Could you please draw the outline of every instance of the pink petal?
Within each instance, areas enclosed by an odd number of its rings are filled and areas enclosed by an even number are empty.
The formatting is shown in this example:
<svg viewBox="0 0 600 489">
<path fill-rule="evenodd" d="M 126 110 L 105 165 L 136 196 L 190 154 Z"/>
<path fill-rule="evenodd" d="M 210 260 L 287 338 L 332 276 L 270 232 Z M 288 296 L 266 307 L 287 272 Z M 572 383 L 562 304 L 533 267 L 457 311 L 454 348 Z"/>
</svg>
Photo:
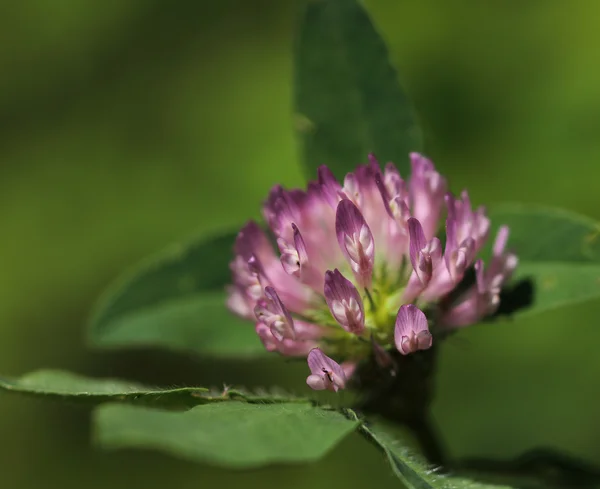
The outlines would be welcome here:
<svg viewBox="0 0 600 489">
<path fill-rule="evenodd" d="M 322 164 L 318 169 L 317 173 L 318 175 L 318 183 L 320 184 L 323 195 L 331 207 L 335 207 L 340 198 L 338 196 L 341 186 L 329 168 Z"/>
<path fill-rule="evenodd" d="M 346 376 L 341 366 L 336 362 L 326 355 L 318 348 L 314 348 L 308 353 L 307 361 L 312 375 L 307 378 L 307 382 L 311 387 L 314 385 L 320 386 L 321 384 L 316 381 L 313 376 L 322 377 L 324 388 L 335 391 L 344 388 L 346 383 Z"/>
<path fill-rule="evenodd" d="M 326 383 L 325 378 L 319 375 L 312 374 L 307 377 L 306 382 L 312 389 L 317 390 L 324 390 L 328 388 Z"/>
<path fill-rule="evenodd" d="M 273 287 L 265 287 L 265 295 L 271 302 L 272 307 L 275 314 L 281 317 L 281 320 L 277 322 L 282 324 L 278 327 L 276 327 L 276 332 L 272 330 L 274 336 L 282 335 L 280 339 L 286 338 L 295 339 L 294 322 L 291 315 L 281 300 Z"/>
<path fill-rule="evenodd" d="M 408 223 L 410 239 L 410 257 L 412 265 L 415 270 L 417 269 L 417 264 L 418 256 L 419 252 L 425 248 L 427 244 L 427 241 L 423 232 L 422 226 L 418 220 L 414 218 L 408 219 Z"/>
<path fill-rule="evenodd" d="M 433 338 L 432 337 L 431 333 L 428 331 L 421 331 L 421 332 L 417 334 L 417 345 L 418 349 L 422 350 L 427 349 L 431 347 Z"/>
<path fill-rule="evenodd" d="M 406 304 L 401 306 L 397 315 L 396 324 L 396 331 L 401 335 L 405 335 L 411 332 L 419 332 L 423 330 L 428 330 L 428 324 L 426 316 L 418 307 L 413 304 Z"/>
<path fill-rule="evenodd" d="M 498 231 L 493 247 L 493 255 L 496 256 L 502 255 L 506 246 L 508 240 L 509 234 L 509 228 L 506 226 L 501 226 Z"/>
<path fill-rule="evenodd" d="M 413 304 L 406 304 L 400 307 L 397 317 L 395 327 L 394 337 L 396 346 L 399 352 L 406 355 L 419 349 L 427 348 L 432 345 L 428 338 L 429 332 L 427 319 L 424 313 Z"/>
<path fill-rule="evenodd" d="M 417 153 L 410 153 L 412 170 L 409 185 L 413 212 L 413 216 L 419 220 L 422 226 L 426 239 L 429 240 L 434 236 L 438 226 L 438 222 L 444 202 L 444 198 L 446 191 L 446 180 L 436 171 L 432 161 Z"/>
<path fill-rule="evenodd" d="M 337 268 L 333 271 L 327 271 L 325 277 L 324 294 L 328 305 L 332 314 L 338 323 L 347 331 L 356 334 L 361 334 L 364 329 L 364 322 L 365 316 L 363 303 L 359 293 L 351 281 L 345 278 Z"/>
<path fill-rule="evenodd" d="M 479 294 L 484 294 L 486 290 L 486 285 L 484 271 L 484 267 L 483 260 L 479 259 L 476 262 L 474 266 L 475 270 L 476 282 L 476 286 Z"/>
<path fill-rule="evenodd" d="M 366 287 L 370 286 L 372 275 L 375 249 L 373 235 L 362 214 L 356 206 L 349 199 L 344 199 L 339 202 L 336 213 L 336 232 L 339 245 L 342 251 L 346 256 L 353 270 L 360 285 Z"/>
</svg>

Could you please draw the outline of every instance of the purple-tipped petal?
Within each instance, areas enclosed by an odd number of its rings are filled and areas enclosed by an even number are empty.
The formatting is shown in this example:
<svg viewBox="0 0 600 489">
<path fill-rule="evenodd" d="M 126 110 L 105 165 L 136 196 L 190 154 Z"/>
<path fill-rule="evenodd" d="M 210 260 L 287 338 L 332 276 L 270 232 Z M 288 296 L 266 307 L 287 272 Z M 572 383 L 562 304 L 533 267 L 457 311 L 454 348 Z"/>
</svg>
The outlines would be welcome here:
<svg viewBox="0 0 600 489">
<path fill-rule="evenodd" d="M 474 253 L 479 251 L 487 239 L 490 226 L 490 221 L 486 214 L 485 209 L 481 207 L 473 211 L 468 193 L 463 191 L 459 200 L 450 194 L 446 194 L 446 204 L 448 211 L 448 221 L 455 221 L 454 229 L 456 246 L 468 239 L 472 239 L 474 243 Z"/>
<path fill-rule="evenodd" d="M 467 208 L 469 212 L 471 211 L 472 207 L 471 203 L 470 198 L 467 191 L 465 190 L 464 189 L 461 193 L 461 200 L 466 210 Z"/>
<path fill-rule="evenodd" d="M 319 184 L 324 185 L 332 185 L 338 182 L 334 175 L 332 171 L 325 165 L 320 165 L 317 170 L 318 180 Z"/>
<path fill-rule="evenodd" d="M 240 255 L 247 261 L 253 256 L 259 257 L 257 259 L 263 260 L 267 257 L 273 255 L 273 250 L 266 235 L 257 223 L 253 221 L 250 221 L 239 231 L 234 248 L 236 255 Z"/>
<path fill-rule="evenodd" d="M 408 199 L 407 191 L 405 181 L 401 177 L 397 169 L 392 163 L 388 163 L 385 168 L 384 177 L 384 185 L 387 190 L 388 194 L 392 197 L 399 197 L 403 199 Z"/>
<path fill-rule="evenodd" d="M 283 268 L 287 274 L 300 278 L 301 264 L 300 258 L 297 251 L 295 247 L 290 245 L 283 239 L 279 238 L 277 241 L 278 246 L 280 250 L 281 254 L 280 260 Z"/>
<path fill-rule="evenodd" d="M 444 254 L 445 263 L 449 273 L 452 275 L 450 262 L 452 253 L 458 246 L 457 242 L 456 231 L 457 224 L 455 219 L 450 217 L 450 209 L 449 211 L 449 215 L 446 221 L 446 242 Z"/>
<path fill-rule="evenodd" d="M 419 253 L 426 247 L 427 243 L 422 227 L 419 221 L 414 218 L 408 219 L 408 224 L 410 240 L 410 248 L 409 250 L 411 263 L 416 272 L 418 269 Z"/>
<path fill-rule="evenodd" d="M 410 217 L 410 210 L 408 205 L 404 199 L 400 197 L 396 197 L 389 203 L 389 208 L 392 216 L 399 224 L 407 226 L 407 222 Z"/>
<path fill-rule="evenodd" d="M 307 360 L 311 373 L 307 379 L 307 384 L 312 388 L 316 390 L 322 390 L 326 389 L 336 392 L 340 389 L 345 388 L 347 379 L 343 369 L 339 364 L 329 357 L 324 354 L 319 348 L 313 348 L 308 355 Z"/>
<path fill-rule="evenodd" d="M 420 223 L 417 219 L 411 217 L 408 221 L 408 225 L 410 240 L 409 255 L 414 271 L 422 286 L 426 286 L 432 278 L 433 271 L 440 261 L 442 255 L 441 244 L 438 238 L 434 238 L 428 243 Z"/>
<path fill-rule="evenodd" d="M 329 205 L 335 208 L 336 205 L 339 200 L 338 194 L 341 189 L 341 186 L 329 168 L 325 165 L 321 165 L 318 169 L 318 182 L 321 187 L 322 192 Z"/>
<path fill-rule="evenodd" d="M 269 327 L 265 324 L 260 322 L 256 325 L 255 330 L 264 346 L 267 351 L 272 352 L 277 351 L 277 346 L 278 342 L 273 336 Z"/>
<path fill-rule="evenodd" d="M 456 210 L 455 199 L 452 193 L 448 192 L 444 197 L 444 201 L 446 205 L 447 211 L 447 220 L 450 220 L 455 221 L 457 217 L 456 214 Z"/>
<path fill-rule="evenodd" d="M 347 331 L 358 335 L 363 333 L 365 316 L 363 303 L 360 294 L 351 281 L 345 278 L 337 268 L 333 271 L 326 271 L 325 278 L 324 293 L 326 301 L 333 316 L 340 325 Z"/>
<path fill-rule="evenodd" d="M 476 281 L 476 286 L 479 294 L 484 294 L 486 290 L 486 285 L 484 273 L 484 267 L 483 260 L 480 259 L 475 262 L 474 266 Z"/>
<path fill-rule="evenodd" d="M 417 349 L 422 350 L 423 350 L 427 349 L 431 347 L 433 339 L 431 333 L 427 330 L 428 331 L 423 331 L 419 332 L 416 336 L 416 339 Z"/>
<path fill-rule="evenodd" d="M 275 185 L 270 192 L 268 198 L 263 207 L 263 213 L 270 227 L 277 236 L 288 238 L 287 233 L 289 233 L 289 223 L 297 220 L 299 216 L 297 205 L 286 190 L 280 185 Z"/>
<path fill-rule="evenodd" d="M 501 288 L 511 275 L 517 260 L 513 254 L 502 254 L 493 256 L 489 266 L 485 268 L 482 260 L 477 260 L 474 266 L 475 270 L 476 282 L 464 295 L 462 301 L 445 312 L 440 319 L 440 324 L 449 328 L 463 327 L 474 323 L 494 313 L 499 305 Z"/>
<path fill-rule="evenodd" d="M 390 193 L 388 189 L 384 183 L 382 174 L 378 172 L 375 176 L 375 182 L 381 196 L 386 211 L 390 217 L 394 218 L 394 216 L 391 207 L 391 202 L 396 198 L 395 194 Z"/>
<path fill-rule="evenodd" d="M 284 269 L 280 260 L 276 254 L 268 237 L 256 223 L 250 222 L 239 232 L 234 248 L 236 256 L 229 266 L 233 273 L 234 283 L 244 289 L 244 293 L 251 299 L 256 300 L 263 296 L 263 289 L 269 285 L 275 287 L 282 299 L 291 310 L 301 310 L 307 306 L 312 299 L 313 292 L 306 287 L 294 277 L 287 274 Z M 288 223 L 287 230 L 288 237 L 284 240 L 286 244 L 292 241 L 292 228 Z M 253 304 L 249 306 L 253 310 Z"/>
<path fill-rule="evenodd" d="M 397 333 L 404 336 L 405 335 L 412 331 L 417 332 L 428 330 L 428 323 L 425 315 L 415 304 L 406 304 L 401 306 L 398 312 L 395 325 Z"/>
<path fill-rule="evenodd" d="M 454 209 L 454 200 L 450 197 L 447 202 L 453 202 L 449 209 L 449 216 L 446 222 L 446 246 L 444 252 L 444 259 L 449 276 L 452 282 L 456 284 L 461 280 L 466 270 L 471 264 L 475 254 L 475 241 L 472 237 L 468 237 L 459 244 L 457 235 L 458 229 L 458 221 L 454 218 L 450 218 L 450 209 Z"/>
<path fill-rule="evenodd" d="M 287 338 L 281 339 L 276 338 L 273 334 L 271 328 L 265 324 L 260 322 L 256 324 L 255 330 L 266 350 L 270 352 L 276 351 L 286 356 L 300 357 L 304 357 L 317 345 L 313 338 L 300 338 L 297 340 Z"/>
<path fill-rule="evenodd" d="M 505 252 L 505 250 L 509 235 L 509 230 L 507 226 L 501 226 L 498 231 L 496 237 L 493 247 L 493 255 L 486 274 L 492 277 L 501 276 L 504 283 L 512 277 L 512 274 L 518 263 L 518 259 L 513 253 Z"/>
<path fill-rule="evenodd" d="M 262 264 L 256 256 L 252 255 L 249 259 L 247 263 L 248 270 L 249 270 L 251 275 L 255 277 L 255 282 L 248 290 L 250 294 L 257 299 L 263 296 L 263 290 L 269 283 L 264 270 Z"/>
<path fill-rule="evenodd" d="M 413 216 L 418 219 L 423 227 L 425 236 L 429 240 L 434 236 L 438 226 L 438 222 L 444 202 L 447 187 L 445 179 L 436 171 L 432 161 L 417 153 L 410 153 L 412 171 L 409 186 L 412 204 Z"/>
<path fill-rule="evenodd" d="M 318 180 L 318 184 L 333 187 L 340 187 L 340 185 L 333 173 L 326 165 L 320 165 L 317 170 Z"/>
<path fill-rule="evenodd" d="M 314 374 L 312 374 L 307 377 L 306 381 L 307 385 L 313 389 L 314 390 L 324 390 L 328 388 L 328 384 L 326 382 L 325 378 L 322 376 Z"/>
<path fill-rule="evenodd" d="M 343 188 L 339 190 L 338 195 L 343 199 L 348 199 L 356 205 L 361 205 L 361 194 L 358 179 L 355 173 L 348 173 L 344 179 L 344 184 Z"/>
<path fill-rule="evenodd" d="M 308 262 L 308 256 L 306 246 L 298 228 L 293 222 L 291 225 L 293 232 L 293 244 L 290 244 L 281 238 L 278 238 L 277 243 L 281 253 L 280 261 L 284 269 L 287 273 L 296 277 L 301 278 L 303 268 L 305 268 Z"/>
<path fill-rule="evenodd" d="M 286 338 L 291 339 L 295 339 L 295 335 L 294 322 L 291 315 L 281 300 L 273 287 L 268 286 L 264 289 L 266 299 L 258 300 L 255 309 L 255 314 L 258 321 L 268 326 L 274 337 L 279 341 L 281 341 Z"/>
<path fill-rule="evenodd" d="M 253 303 L 251 299 L 242 287 L 235 285 L 229 285 L 226 289 L 228 295 L 226 303 L 228 308 L 233 312 L 239 316 L 248 319 L 253 319 L 252 308 Z"/>
<path fill-rule="evenodd" d="M 413 304 L 404 304 L 399 311 L 396 320 L 394 335 L 395 344 L 400 353 L 404 355 L 414 352 L 420 349 L 426 349 L 430 347 L 432 343 L 430 336 L 427 319 L 424 313 Z"/>
<path fill-rule="evenodd" d="M 386 210 L 389 216 L 393 218 L 399 224 L 404 225 L 407 220 L 410 216 L 410 211 L 408 203 L 408 195 L 403 181 L 394 166 L 388 164 L 385 171 L 385 175 L 378 174 L 375 180 L 383 201 Z"/>
<path fill-rule="evenodd" d="M 372 233 L 363 216 L 357 207 L 349 199 L 344 199 L 339 202 L 336 213 L 336 232 L 339 245 L 342 251 L 346 256 L 355 274 L 357 280 L 361 286 L 369 287 L 371 283 L 373 268 L 375 247 Z"/>
<path fill-rule="evenodd" d="M 256 256 L 252 255 L 248 260 L 248 264 L 249 270 L 253 273 L 258 275 L 262 273 L 262 266 L 260 262 Z"/>
<path fill-rule="evenodd" d="M 514 254 L 510 253 L 506 255 L 505 254 L 504 265 L 504 271 L 506 279 L 508 280 L 511 276 L 518 264 L 518 257 Z"/>
<path fill-rule="evenodd" d="M 497 233 L 495 241 L 493 247 L 493 255 L 498 256 L 503 254 L 508 240 L 509 234 L 509 227 L 504 225 L 500 227 Z"/>
<path fill-rule="evenodd" d="M 471 265 L 474 255 L 475 241 L 471 238 L 467 238 L 453 253 L 450 261 L 451 265 L 450 274 L 454 281 L 456 283 L 460 282 L 467 268 Z"/>
<path fill-rule="evenodd" d="M 307 252 L 306 245 L 298 228 L 296 224 L 292 223 L 292 227 L 294 234 L 294 244 L 300 258 L 302 264 L 306 264 L 308 261 L 308 256 Z"/>
<path fill-rule="evenodd" d="M 270 300 L 274 311 L 277 317 L 275 317 L 271 324 L 271 330 L 276 338 L 281 339 L 286 338 L 295 339 L 294 323 L 291 315 L 281 300 L 273 287 L 265 287 L 265 296 Z"/>
</svg>

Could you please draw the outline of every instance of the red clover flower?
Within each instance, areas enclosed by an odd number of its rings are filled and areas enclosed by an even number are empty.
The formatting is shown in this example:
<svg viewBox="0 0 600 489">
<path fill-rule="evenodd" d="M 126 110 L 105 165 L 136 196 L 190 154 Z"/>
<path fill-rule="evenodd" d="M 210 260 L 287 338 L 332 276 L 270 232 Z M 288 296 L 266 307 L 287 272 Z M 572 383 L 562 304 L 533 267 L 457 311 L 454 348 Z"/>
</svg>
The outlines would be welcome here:
<svg viewBox="0 0 600 489">
<path fill-rule="evenodd" d="M 509 279 L 517 264 L 516 255 L 505 251 L 509 228 L 499 228 L 488 267 L 476 256 L 488 238 L 490 222 L 483 207 L 473 210 L 466 190 L 457 198 L 448 192 L 446 180 L 436 171 L 432 162 L 420 154 L 411 153 L 412 174 L 408 181 L 403 180 L 393 164 L 388 163 L 383 171 L 374 156 L 370 155 L 368 164 L 361 165 L 340 184 L 326 166 L 319 167 L 317 181 L 309 183 L 307 190 L 285 190 L 279 185 L 272 189 L 263 209 L 265 219 L 276 240 L 279 256 L 266 233 L 254 222 L 247 223 L 238 234 L 235 246 L 235 258 L 231 264 L 233 283 L 229 288 L 228 307 L 237 314 L 256 323 L 256 331 L 266 349 L 287 356 L 307 357 L 311 373 L 306 383 L 315 390 L 327 389 L 336 391 L 345 387 L 357 363 L 372 354 L 379 365 L 394 365 L 386 356 L 394 347 L 402 356 L 430 348 L 435 336 L 476 322 L 497 311 L 501 286 Z M 456 296 L 457 287 L 469 269 L 475 270 L 475 283 Z M 445 213 L 445 244 L 436 236 Z M 341 365 L 327 355 L 337 358 Z"/>
</svg>

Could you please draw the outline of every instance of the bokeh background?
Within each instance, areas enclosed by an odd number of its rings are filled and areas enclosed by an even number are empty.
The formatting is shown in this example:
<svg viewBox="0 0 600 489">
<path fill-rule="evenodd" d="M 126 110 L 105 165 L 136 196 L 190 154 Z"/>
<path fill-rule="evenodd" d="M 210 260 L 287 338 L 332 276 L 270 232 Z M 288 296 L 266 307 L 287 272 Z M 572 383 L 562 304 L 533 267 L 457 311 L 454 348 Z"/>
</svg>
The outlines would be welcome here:
<svg viewBox="0 0 600 489">
<path fill-rule="evenodd" d="M 268 384 L 279 382 L 301 390 L 306 369 L 277 362 L 219 364 L 186 356 L 151 351 L 110 353 L 90 352 L 83 342 L 84 325 L 95 298 L 124 267 L 171 242 L 198 233 L 235 226 L 259 212 L 259 204 L 272 184 L 302 185 L 292 125 L 291 92 L 291 40 L 299 2 L 276 0 L 167 1 L 151 0 L 106 0 L 0 2 L 0 373 L 13 376 L 42 367 L 65 368 L 88 374 L 121 376 L 164 384 Z M 368 0 L 367 5 L 387 40 L 428 135 L 428 151 L 456 190 L 468 187 L 476 204 L 510 200 L 563 206 L 600 219 L 600 67 L 598 60 L 600 2 L 547 0 L 489 2 L 433 0 Z M 445 346 L 434 413 L 448 446 L 455 455 L 511 456 L 537 445 L 555 446 L 600 464 L 599 302 L 549 312 L 525 321 L 509 321 L 464 331 Z M 99 452 L 89 446 L 88 409 L 3 396 L 0 400 L 0 471 L 5 489 L 173 487 L 242 484 L 247 487 L 393 487 L 397 485 L 378 452 L 352 437 L 319 464 L 236 473 L 177 461 L 155 453 Z"/>
</svg>

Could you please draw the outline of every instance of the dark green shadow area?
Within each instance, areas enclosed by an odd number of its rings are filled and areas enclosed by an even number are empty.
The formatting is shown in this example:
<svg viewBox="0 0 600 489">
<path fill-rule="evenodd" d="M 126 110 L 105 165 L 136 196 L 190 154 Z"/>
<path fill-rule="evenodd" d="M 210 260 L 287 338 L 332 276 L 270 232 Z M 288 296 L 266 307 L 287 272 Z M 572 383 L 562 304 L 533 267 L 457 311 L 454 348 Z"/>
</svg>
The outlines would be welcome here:
<svg viewBox="0 0 600 489">
<path fill-rule="evenodd" d="M 239 226 L 246 218 L 260 216 L 260 203 L 274 182 L 297 186 L 303 182 L 292 132 L 291 39 L 296 3 L 267 0 L 170 3 L 136 0 L 98 4 L 74 0 L 57 3 L 37 0 L 0 6 L 0 28 L 6 41 L 0 47 L 0 252 L 0 372 L 13 376 L 45 366 L 174 386 L 227 384 L 256 386 L 280 383 L 294 392 L 303 393 L 306 365 L 269 360 L 254 364 L 244 361 L 218 362 L 151 350 L 93 354 L 84 347 L 84 326 L 96 297 L 125 267 L 171 243 L 198 233 Z M 475 204 L 487 204 L 507 200 L 562 206 L 600 220 L 597 184 L 600 177 L 600 70 L 593 47 L 600 42 L 597 21 L 600 5 L 577 1 L 566 10 L 562 1 L 483 3 L 473 8 L 465 3 L 371 0 L 366 2 L 387 40 L 426 131 L 426 148 L 457 191 L 467 186 Z M 462 331 L 449 340 L 442 354 L 433 414 L 454 457 L 471 456 L 509 460 L 537 445 L 562 449 L 581 459 L 600 464 L 598 427 L 600 360 L 598 355 L 600 302 L 587 302 L 525 319 L 500 318 L 488 326 Z M 0 405 L 3 487 L 19 489 L 62 488 L 198 487 L 199 483 L 218 486 L 285 487 L 398 487 L 378 451 L 361 451 L 364 441 L 356 434 L 320 462 L 304 467 L 279 467 L 240 474 L 186 463 L 153 453 L 105 452 L 91 450 L 88 409 L 3 396 Z"/>
</svg>

